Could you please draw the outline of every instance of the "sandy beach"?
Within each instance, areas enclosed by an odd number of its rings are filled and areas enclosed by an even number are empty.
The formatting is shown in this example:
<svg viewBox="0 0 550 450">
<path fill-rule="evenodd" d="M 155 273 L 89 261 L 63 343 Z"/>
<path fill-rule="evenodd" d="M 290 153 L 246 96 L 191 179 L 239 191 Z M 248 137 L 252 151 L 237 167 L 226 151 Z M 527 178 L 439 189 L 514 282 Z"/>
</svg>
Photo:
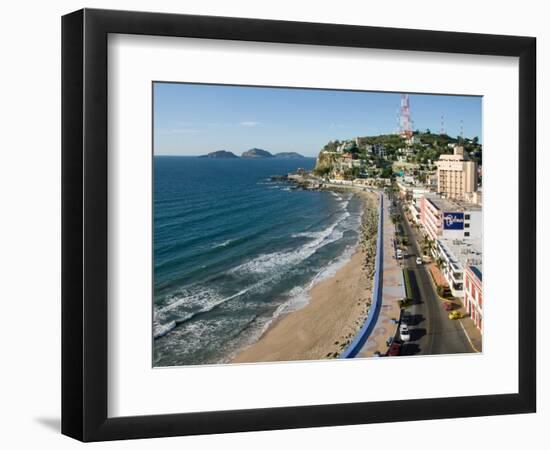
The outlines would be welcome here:
<svg viewBox="0 0 550 450">
<path fill-rule="evenodd" d="M 333 276 L 324 280 L 313 286 L 309 292 L 310 302 L 303 308 L 284 315 L 271 326 L 258 341 L 238 354 L 231 362 L 236 363 L 303 360 L 334 358 L 338 356 L 352 339 L 364 321 L 371 299 L 372 277 L 369 269 L 364 266 L 369 265 L 375 255 L 367 254 L 363 246 L 358 245 L 357 249 L 347 264 L 339 269 Z"/>
</svg>

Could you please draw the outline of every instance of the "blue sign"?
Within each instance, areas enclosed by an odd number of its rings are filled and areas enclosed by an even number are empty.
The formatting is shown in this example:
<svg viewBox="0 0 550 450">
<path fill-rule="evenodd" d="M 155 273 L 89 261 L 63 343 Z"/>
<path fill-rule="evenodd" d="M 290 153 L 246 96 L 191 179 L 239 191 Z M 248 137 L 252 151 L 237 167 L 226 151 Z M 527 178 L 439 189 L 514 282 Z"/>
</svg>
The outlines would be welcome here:
<svg viewBox="0 0 550 450">
<path fill-rule="evenodd" d="M 443 230 L 464 230 L 464 213 L 460 212 L 443 212 Z"/>
</svg>

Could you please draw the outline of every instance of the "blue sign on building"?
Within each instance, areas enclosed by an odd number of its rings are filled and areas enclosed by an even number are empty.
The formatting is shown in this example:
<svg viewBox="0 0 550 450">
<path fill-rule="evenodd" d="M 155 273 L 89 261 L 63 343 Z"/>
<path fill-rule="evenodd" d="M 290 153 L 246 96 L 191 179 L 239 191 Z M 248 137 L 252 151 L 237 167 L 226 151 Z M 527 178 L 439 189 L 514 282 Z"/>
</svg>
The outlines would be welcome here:
<svg viewBox="0 0 550 450">
<path fill-rule="evenodd" d="M 464 230 L 464 213 L 460 212 L 443 212 L 443 230 Z"/>
</svg>

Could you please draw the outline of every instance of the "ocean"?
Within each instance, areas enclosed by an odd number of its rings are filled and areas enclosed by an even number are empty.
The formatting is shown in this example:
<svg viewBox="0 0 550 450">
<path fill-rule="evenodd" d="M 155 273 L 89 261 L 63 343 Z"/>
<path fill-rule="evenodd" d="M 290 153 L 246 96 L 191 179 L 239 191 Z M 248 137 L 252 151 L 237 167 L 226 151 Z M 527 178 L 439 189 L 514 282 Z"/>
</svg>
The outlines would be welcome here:
<svg viewBox="0 0 550 450">
<path fill-rule="evenodd" d="M 307 304 L 307 291 L 316 282 L 331 275 L 349 260 L 357 243 L 362 210 L 360 199 L 348 193 L 299 190 L 284 182 L 271 181 L 270 177 L 295 171 L 299 168 L 313 169 L 315 158 L 293 159 L 216 159 L 189 157 L 155 156 L 154 161 L 154 278 L 153 313 L 153 363 L 154 367 L 224 363 L 229 361 L 238 351 L 256 341 L 272 322 L 283 313 Z"/>
</svg>

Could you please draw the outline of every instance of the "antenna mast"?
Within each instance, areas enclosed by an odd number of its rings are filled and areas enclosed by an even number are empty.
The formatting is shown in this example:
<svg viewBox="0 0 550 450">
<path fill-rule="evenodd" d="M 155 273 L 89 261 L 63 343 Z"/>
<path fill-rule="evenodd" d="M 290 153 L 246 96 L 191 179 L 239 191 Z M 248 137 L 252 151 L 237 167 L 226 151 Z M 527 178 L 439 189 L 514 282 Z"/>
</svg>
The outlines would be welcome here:
<svg viewBox="0 0 550 450">
<path fill-rule="evenodd" d="M 408 94 L 402 94 L 401 98 L 400 117 L 399 126 L 400 124 L 400 136 L 407 138 L 411 138 L 413 134 L 412 127 L 412 123 L 411 119 L 409 98 Z"/>
</svg>

